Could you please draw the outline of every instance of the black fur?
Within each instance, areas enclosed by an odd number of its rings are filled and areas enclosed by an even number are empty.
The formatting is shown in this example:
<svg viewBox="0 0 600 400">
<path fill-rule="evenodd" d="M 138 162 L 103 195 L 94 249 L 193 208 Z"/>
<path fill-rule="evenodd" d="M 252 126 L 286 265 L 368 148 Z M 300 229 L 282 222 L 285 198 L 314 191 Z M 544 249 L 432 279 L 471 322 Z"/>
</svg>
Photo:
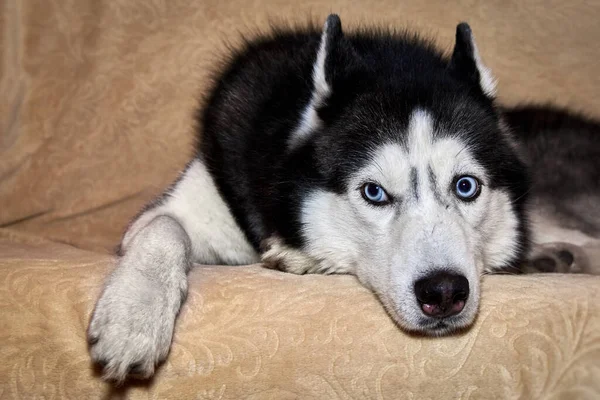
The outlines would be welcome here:
<svg viewBox="0 0 600 400">
<path fill-rule="evenodd" d="M 344 34 L 338 19 L 330 17 L 328 25 L 330 31 L 326 64 L 326 79 L 332 89 L 331 95 L 317 112 L 324 125 L 300 147 L 289 153 L 287 149 L 288 139 L 299 123 L 302 112 L 310 100 L 313 88 L 312 73 L 320 42 L 321 31 L 310 27 L 303 30 L 280 30 L 249 42 L 235 53 L 222 74 L 218 76 L 201 115 L 201 138 L 198 155 L 205 162 L 240 226 L 257 250 L 263 240 L 275 234 L 283 238 L 288 245 L 300 247 L 303 243 L 299 218 L 299 194 L 317 186 L 338 193 L 344 191 L 347 178 L 369 158 L 371 150 L 384 141 L 405 142 L 404 134 L 411 114 L 417 106 L 431 113 L 439 131 L 462 135 L 469 146 L 476 147 L 478 160 L 491 172 L 491 186 L 507 188 L 519 216 L 524 213 L 528 181 L 525 167 L 518 159 L 499 127 L 499 119 L 493 100 L 482 91 L 470 41 L 470 30 L 466 24 L 458 25 L 456 47 L 451 58 L 446 57 L 427 40 L 406 32 L 394 33 L 381 30 L 362 30 Z M 527 232 L 524 224 L 520 230 L 523 244 L 527 243 Z"/>
</svg>

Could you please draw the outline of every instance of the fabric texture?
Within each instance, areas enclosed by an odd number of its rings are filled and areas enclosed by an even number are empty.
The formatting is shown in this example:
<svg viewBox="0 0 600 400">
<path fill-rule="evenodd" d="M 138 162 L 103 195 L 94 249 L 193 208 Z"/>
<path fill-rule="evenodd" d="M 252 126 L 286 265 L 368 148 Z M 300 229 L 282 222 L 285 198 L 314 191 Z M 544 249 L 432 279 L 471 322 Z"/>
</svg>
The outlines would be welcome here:
<svg viewBox="0 0 600 400">
<path fill-rule="evenodd" d="M 498 78 L 499 99 L 507 105 L 525 101 L 552 102 L 597 115 L 600 108 L 600 76 L 597 72 L 600 5 L 597 1 L 448 1 L 386 0 L 364 3 L 347 0 L 290 2 L 276 0 L 232 1 L 152 0 L 6 0 L 0 3 L 0 355 L 0 398 L 87 398 L 301 399 L 465 399 L 488 398 L 541 399 L 600 399 L 600 278 L 583 275 L 485 276 L 481 312 L 475 326 L 463 334 L 438 339 L 409 335 L 396 327 L 373 295 L 349 276 L 295 276 L 257 267 L 198 267 L 190 274 L 190 294 L 177 325 L 172 353 L 152 381 L 116 390 L 101 381 L 88 356 L 84 333 L 94 302 L 115 260 L 111 254 L 130 217 L 175 178 L 193 151 L 194 112 L 226 48 L 240 41 L 240 32 L 250 36 L 276 22 L 302 23 L 310 18 L 320 24 L 329 12 L 339 13 L 346 30 L 360 23 L 412 28 L 435 37 L 441 48 L 451 51 L 456 23 L 467 20 L 473 29 L 482 58 Z"/>
</svg>

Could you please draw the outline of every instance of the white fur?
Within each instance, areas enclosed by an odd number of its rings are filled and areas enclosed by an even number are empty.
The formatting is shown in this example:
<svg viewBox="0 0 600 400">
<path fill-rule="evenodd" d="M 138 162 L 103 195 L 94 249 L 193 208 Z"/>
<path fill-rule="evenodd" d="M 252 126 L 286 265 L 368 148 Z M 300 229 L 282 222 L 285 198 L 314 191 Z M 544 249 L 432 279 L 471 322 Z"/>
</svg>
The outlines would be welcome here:
<svg viewBox="0 0 600 400">
<path fill-rule="evenodd" d="M 327 21 L 324 26 L 319 48 L 313 70 L 313 83 L 314 87 L 313 98 L 314 105 L 320 105 L 323 100 L 330 94 L 331 89 L 326 80 L 325 64 L 328 50 L 327 46 L 328 36 L 327 38 L 328 25 Z"/>
<path fill-rule="evenodd" d="M 306 252 L 286 245 L 282 239 L 278 237 L 272 237 L 264 241 L 267 249 L 261 256 L 263 262 L 265 267 L 275 269 L 282 269 L 286 272 L 298 274 L 304 274 L 308 273 L 315 274 L 324 274 L 345 273 L 344 267 L 343 263 L 335 263 L 333 258 L 323 258 L 317 259 L 312 257 Z M 279 265 L 280 261 L 285 264 L 283 266 Z"/>
<path fill-rule="evenodd" d="M 88 337 L 92 359 L 96 362 L 104 364 L 104 378 L 121 382 L 130 373 L 129 369 L 137 364 L 135 374 L 144 377 L 152 376 L 156 364 L 166 358 L 171 344 L 176 315 L 187 292 L 187 273 L 191 265 L 189 238 L 181 226 L 173 219 L 167 216 L 158 216 L 141 229 L 136 236 L 132 238 L 128 249 L 107 281 L 94 310 L 88 330 Z"/>
<path fill-rule="evenodd" d="M 328 25 L 326 21 L 323 31 L 315 63 L 313 67 L 313 92 L 310 101 L 303 112 L 298 126 L 295 131 L 291 134 L 288 140 L 288 150 L 292 150 L 302 145 L 310 134 L 321 126 L 322 122 L 318 117 L 316 109 L 323 104 L 326 98 L 330 95 L 331 89 L 326 80 L 325 62 L 327 57 L 327 31 Z"/>
<path fill-rule="evenodd" d="M 194 160 L 188 167 L 179 181 L 161 203 L 145 212 L 130 226 L 121 243 L 125 253 L 107 282 L 93 313 L 88 332 L 92 358 L 97 362 L 106 363 L 105 378 L 121 381 L 130 373 L 129 369 L 136 364 L 136 373 L 145 377 L 152 375 L 156 364 L 165 358 L 169 351 L 176 317 L 187 292 L 187 274 L 193 262 L 206 263 L 247 264 L 257 262 L 259 258 L 237 225 L 204 165 L 198 160 Z"/>
<path fill-rule="evenodd" d="M 258 255 L 254 250 L 237 224 L 214 183 L 212 178 L 201 161 L 195 159 L 184 172 L 183 176 L 161 205 L 149 210 L 136 220 L 123 239 L 123 246 L 127 247 L 128 243 L 140 228 L 159 215 L 168 215 L 173 217 L 182 225 L 189 236 L 192 244 L 192 256 L 194 262 L 206 264 L 249 264 L 260 261 Z"/>
<path fill-rule="evenodd" d="M 435 139 L 432 118 L 427 112 L 416 110 L 412 116 L 408 129 L 408 139 L 406 147 L 396 143 L 384 144 L 373 152 L 372 160 L 351 179 L 347 192 L 341 195 L 321 190 L 315 191 L 304 200 L 302 209 L 303 235 L 308 239 L 304 250 L 312 259 L 327 260 L 342 272 L 356 274 L 361 282 L 374 290 L 397 321 L 407 329 L 423 329 L 417 323 L 424 318 L 414 294 L 414 281 L 437 269 L 447 268 L 464 275 L 469 281 L 471 294 L 464 310 L 453 322 L 454 327 L 465 326 L 471 323 L 478 309 L 479 281 L 485 265 L 499 263 L 506 259 L 516 247 L 515 229 L 516 221 L 508 196 L 502 192 L 485 186 L 487 179 L 486 173 L 459 139 L 451 137 Z M 451 188 L 454 177 L 463 174 L 475 175 L 484 183 L 480 197 L 473 202 L 465 203 L 456 198 Z M 389 194 L 397 200 L 395 204 L 383 207 L 375 207 L 365 202 L 358 189 L 366 181 L 373 181 L 383 186 Z M 412 167 L 418 171 L 418 193 L 412 193 L 411 172 Z M 435 177 L 437 196 L 428 175 L 430 167 Z"/>
<path fill-rule="evenodd" d="M 483 220 L 480 227 L 485 243 L 483 248 L 485 265 L 485 270 L 489 272 L 505 266 L 508 259 L 512 259 L 519 249 L 519 244 L 517 241 L 517 235 L 518 221 L 517 216 L 512 209 L 511 202 L 509 195 L 501 190 L 495 190 L 489 198 L 486 211 L 487 215 Z"/>
<path fill-rule="evenodd" d="M 480 85 L 485 94 L 491 97 L 494 97 L 496 93 L 496 80 L 491 71 L 482 61 L 474 38 L 472 38 L 473 54 L 476 65 L 479 72 L 480 78 Z"/>
<path fill-rule="evenodd" d="M 565 228 L 548 212 L 539 212 L 544 209 L 541 205 L 537 208 L 531 207 L 530 218 L 530 222 L 532 233 L 532 241 L 536 244 L 540 244 L 558 242 L 569 242 L 577 246 L 585 246 L 598 240 L 578 230 Z"/>
</svg>

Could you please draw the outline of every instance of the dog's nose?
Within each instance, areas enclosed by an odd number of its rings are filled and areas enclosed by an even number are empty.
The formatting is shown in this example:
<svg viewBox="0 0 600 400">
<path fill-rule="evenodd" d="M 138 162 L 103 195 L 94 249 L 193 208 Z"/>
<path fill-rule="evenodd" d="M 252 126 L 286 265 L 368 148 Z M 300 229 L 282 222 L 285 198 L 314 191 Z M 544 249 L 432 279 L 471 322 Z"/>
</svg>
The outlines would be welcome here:
<svg viewBox="0 0 600 400">
<path fill-rule="evenodd" d="M 415 294 L 423 312 L 428 316 L 439 318 L 443 318 L 459 314 L 463 309 L 469 295 L 469 285 L 468 281 L 464 276 L 445 272 L 437 272 L 417 281 L 414 286 Z"/>
</svg>

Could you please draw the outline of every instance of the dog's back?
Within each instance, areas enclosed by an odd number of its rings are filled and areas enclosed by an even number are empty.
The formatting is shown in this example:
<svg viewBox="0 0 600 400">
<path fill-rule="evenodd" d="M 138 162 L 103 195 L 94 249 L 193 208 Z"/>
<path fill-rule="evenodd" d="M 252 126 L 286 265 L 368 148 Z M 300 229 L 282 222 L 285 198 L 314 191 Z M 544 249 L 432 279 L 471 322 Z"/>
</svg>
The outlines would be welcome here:
<svg viewBox="0 0 600 400">
<path fill-rule="evenodd" d="M 532 176 L 529 205 L 533 239 L 536 244 L 526 269 L 530 268 L 547 272 L 575 272 L 600 273 L 600 233 L 600 122 L 596 120 L 568 110 L 550 105 L 526 105 L 503 109 L 504 117 L 512 132 Z"/>
</svg>

